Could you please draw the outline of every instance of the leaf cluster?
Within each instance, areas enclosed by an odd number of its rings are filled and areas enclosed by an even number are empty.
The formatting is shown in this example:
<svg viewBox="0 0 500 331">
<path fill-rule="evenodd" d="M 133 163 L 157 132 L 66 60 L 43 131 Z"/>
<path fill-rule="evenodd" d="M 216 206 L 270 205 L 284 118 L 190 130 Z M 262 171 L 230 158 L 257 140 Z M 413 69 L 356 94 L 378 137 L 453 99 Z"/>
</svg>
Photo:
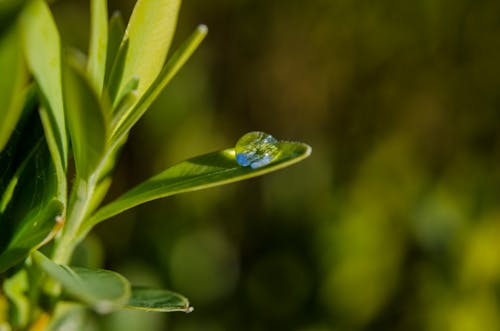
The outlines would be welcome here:
<svg viewBox="0 0 500 331">
<path fill-rule="evenodd" d="M 64 301 L 81 303 L 103 313 L 119 308 L 159 311 L 189 311 L 189 302 L 182 296 L 166 290 L 131 286 L 124 277 L 111 271 L 69 266 L 73 251 L 95 225 L 128 209 L 151 200 L 228 183 L 260 175 L 298 162 L 309 155 L 310 147 L 302 143 L 279 142 L 280 155 L 270 164 L 258 169 L 242 167 L 236 162 L 234 149 L 230 148 L 196 157 L 169 167 L 106 205 L 101 206 L 111 182 L 121 148 L 126 142 L 130 131 L 197 48 L 207 33 L 207 28 L 202 24 L 169 56 L 169 51 L 176 25 L 181 0 L 138 0 L 127 25 L 118 12 L 109 18 L 106 0 L 90 0 L 91 28 L 88 55 L 64 46 L 48 5 L 44 0 L 11 1 L 12 7 L 0 8 L 0 17 L 9 17 L 8 23 L 0 26 L 0 173 L 0 273 L 5 274 L 4 292 L 11 306 L 11 324 L 18 329 L 34 323 L 63 323 L 56 318 L 57 304 Z M 44 245 L 44 253 L 37 251 Z M 74 173 L 68 164 L 74 164 Z"/>
</svg>

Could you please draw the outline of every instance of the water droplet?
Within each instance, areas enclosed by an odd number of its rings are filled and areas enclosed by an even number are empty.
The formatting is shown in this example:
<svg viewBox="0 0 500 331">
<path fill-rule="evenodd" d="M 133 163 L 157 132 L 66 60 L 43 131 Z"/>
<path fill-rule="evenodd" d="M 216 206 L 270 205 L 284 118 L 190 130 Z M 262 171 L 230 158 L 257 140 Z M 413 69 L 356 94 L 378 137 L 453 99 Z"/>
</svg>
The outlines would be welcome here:
<svg viewBox="0 0 500 331">
<path fill-rule="evenodd" d="M 253 169 L 259 168 L 267 165 L 273 161 L 279 154 L 278 141 L 272 136 L 263 132 L 254 131 L 246 134 L 241 137 L 236 144 L 235 148 L 236 156 L 236 160 L 240 166 L 249 166 Z"/>
</svg>

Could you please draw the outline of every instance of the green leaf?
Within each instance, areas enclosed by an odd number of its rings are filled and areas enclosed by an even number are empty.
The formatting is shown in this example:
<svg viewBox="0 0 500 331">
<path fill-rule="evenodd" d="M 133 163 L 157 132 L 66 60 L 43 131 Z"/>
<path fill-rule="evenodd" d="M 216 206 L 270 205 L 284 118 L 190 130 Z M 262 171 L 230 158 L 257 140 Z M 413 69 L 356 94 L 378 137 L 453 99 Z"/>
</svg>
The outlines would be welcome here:
<svg viewBox="0 0 500 331">
<path fill-rule="evenodd" d="M 0 216 L 0 261 L 0 272 L 7 270 L 26 257 L 31 251 L 44 243 L 49 238 L 54 235 L 53 229 L 60 226 L 60 217 L 63 211 L 63 204 L 57 199 L 58 189 L 56 173 L 45 141 L 41 140 L 35 147 L 21 166 L 9 185 L 12 189 L 11 197 L 4 211 Z"/>
<path fill-rule="evenodd" d="M 43 136 L 43 129 L 37 111 L 36 89 L 30 87 L 27 92 L 21 117 L 6 146 L 0 153 L 0 201 L 4 202 L 6 200 L 2 195 L 5 191 L 11 180 L 21 164 L 25 161 L 26 157 Z M 0 215 L 3 210 L 0 204 Z"/>
<path fill-rule="evenodd" d="M 117 96 L 120 83 L 121 79 L 122 79 L 123 71 L 125 63 L 126 56 L 129 46 L 129 40 L 125 39 L 120 46 L 120 47 L 113 62 L 109 77 L 106 82 L 105 89 L 107 96 L 111 103 L 113 103 Z"/>
<path fill-rule="evenodd" d="M 101 103 L 100 99 L 87 78 L 84 72 L 68 58 L 68 63 L 64 63 L 63 77 L 64 101 L 67 117 L 67 121 L 71 139 L 77 174 L 82 178 L 89 178 L 98 165 L 102 158 L 106 148 L 107 140 L 108 122 L 105 116 L 108 112 Z"/>
<path fill-rule="evenodd" d="M 132 77 L 132 78 L 124 87 L 120 92 L 120 95 L 118 95 L 113 104 L 113 113 L 117 113 L 119 109 L 123 108 L 124 105 L 128 104 L 129 100 L 132 99 L 134 100 L 137 99 L 137 88 L 139 84 L 139 78 L 137 77 Z M 134 95 L 134 98 L 129 96 Z"/>
<path fill-rule="evenodd" d="M 0 80 L 0 152 L 4 148 L 22 112 L 25 95 L 24 87 L 27 81 L 27 74 L 22 53 L 22 48 L 17 27 L 15 25 L 0 37 L 0 73 L 2 73 L 2 77 Z"/>
<path fill-rule="evenodd" d="M 131 297 L 128 302 L 124 307 L 128 309 L 158 312 L 173 312 L 175 311 L 190 312 L 193 310 L 189 305 L 188 299 L 181 295 L 167 290 L 142 287 L 132 287 Z"/>
<path fill-rule="evenodd" d="M 120 12 L 115 12 L 112 16 L 109 23 L 108 39 L 106 59 L 104 85 L 106 86 L 117 55 L 120 48 L 125 31 L 125 26 Z"/>
<path fill-rule="evenodd" d="M 132 77 L 138 76 L 140 80 L 138 91 L 140 96 L 149 88 L 150 84 L 154 81 L 161 69 L 165 61 L 175 30 L 181 0 L 137 0 L 126 30 L 126 35 L 130 42 L 130 46 L 127 53 L 123 75 L 120 86 L 120 89 L 128 83 Z"/>
<path fill-rule="evenodd" d="M 80 267 L 72 267 L 64 265 L 58 265 L 36 250 L 32 255 L 33 261 L 44 271 L 61 284 L 64 290 L 72 297 L 84 303 L 89 305 L 99 313 L 107 313 L 118 307 L 123 305 L 130 299 L 130 284 L 124 277 L 117 273 L 111 271 L 99 269 L 91 269 Z"/>
<path fill-rule="evenodd" d="M 185 192 L 193 191 L 230 183 L 254 177 L 277 170 L 298 162 L 309 156 L 311 149 L 307 144 L 291 142 L 279 142 L 279 156 L 270 164 L 264 167 L 255 169 L 240 166 L 235 159 L 235 153 L 233 148 L 215 152 L 193 158 L 168 168 L 159 174 L 147 180 L 109 204 L 101 208 L 91 217 L 84 222 L 80 231 L 80 236 L 84 235 L 95 225 L 102 221 L 140 204 L 153 200 Z"/>
<path fill-rule="evenodd" d="M 55 24 L 53 18 L 47 5 L 44 0 L 32 0 L 26 7 L 21 16 L 21 23 L 25 53 L 29 67 L 36 80 L 44 98 L 45 105 L 41 111 L 41 115 L 50 151 L 58 170 L 60 183 L 64 180 L 60 177 L 66 172 L 68 147 L 64 114 L 61 80 L 61 59 L 60 38 Z"/>
<path fill-rule="evenodd" d="M 167 62 L 158 76 L 147 91 L 140 98 L 136 105 L 133 107 L 119 119 L 118 123 L 113 129 L 112 140 L 119 139 L 129 132 L 130 130 L 146 111 L 161 92 L 190 57 L 205 37 L 208 31 L 206 26 L 200 25 L 194 32 L 176 51 Z"/>
<path fill-rule="evenodd" d="M 88 63 L 88 69 L 89 75 L 92 79 L 94 86 L 99 93 L 102 91 L 104 81 L 106 61 L 106 56 L 108 40 L 108 25 L 107 0 L 91 0 L 91 32 Z"/>
</svg>

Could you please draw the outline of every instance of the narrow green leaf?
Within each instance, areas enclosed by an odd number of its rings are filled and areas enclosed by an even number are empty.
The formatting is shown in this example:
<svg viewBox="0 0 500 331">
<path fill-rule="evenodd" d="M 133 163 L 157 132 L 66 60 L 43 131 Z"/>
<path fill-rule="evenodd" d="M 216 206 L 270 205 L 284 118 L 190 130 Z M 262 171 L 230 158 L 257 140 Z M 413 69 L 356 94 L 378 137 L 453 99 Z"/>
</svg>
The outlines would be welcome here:
<svg viewBox="0 0 500 331">
<path fill-rule="evenodd" d="M 37 145 L 20 168 L 12 180 L 15 184 L 12 192 L 12 196 L 0 218 L 0 262 L 0 272 L 4 271 L 21 261 L 34 249 L 43 243 L 57 225 L 63 210 L 63 204 L 57 199 L 58 189 L 56 173 L 46 143 L 42 140 Z"/>
<path fill-rule="evenodd" d="M 21 16 L 21 23 L 25 53 L 29 67 L 35 78 L 47 104 L 41 112 L 43 122 L 51 154 L 57 167 L 65 171 L 67 164 L 67 155 L 68 151 L 66 130 L 64 114 L 61 81 L 61 59 L 60 38 L 54 20 L 46 3 L 42 0 L 32 0 L 26 7 Z"/>
<path fill-rule="evenodd" d="M 129 47 L 129 43 L 128 39 L 124 39 L 113 62 L 113 64 L 110 72 L 109 77 L 105 86 L 105 90 L 107 93 L 107 97 L 112 104 L 117 96 L 119 88 L 120 82 L 122 79 L 123 71 L 125 63 L 126 55 Z"/>
<path fill-rule="evenodd" d="M 181 295 L 167 290 L 142 287 L 132 287 L 132 290 L 130 299 L 124 308 L 128 309 L 158 312 L 173 312 L 175 311 L 190 312 L 193 310 L 189 305 L 188 299 Z"/>
<path fill-rule="evenodd" d="M 13 26 L 7 32 L 0 36 L 0 72 L 2 75 L 2 79 L 0 79 L 0 152 L 4 148 L 22 112 L 25 95 L 24 87 L 27 81 L 27 74 L 22 53 L 22 47 L 19 36 L 17 26 Z"/>
<path fill-rule="evenodd" d="M 89 305 L 99 313 L 107 313 L 116 308 L 120 307 L 128 301 L 130 296 L 130 284 L 124 277 L 117 273 L 111 271 L 99 269 L 91 269 L 80 267 L 72 267 L 64 265 L 58 265 L 36 250 L 32 255 L 33 261 L 44 271 L 61 284 L 64 290 L 73 298 Z"/>
<path fill-rule="evenodd" d="M 89 210 L 94 211 L 100 204 L 104 198 L 111 184 L 112 180 L 113 171 L 116 165 L 118 157 L 128 137 L 124 137 L 121 141 L 115 142 L 111 148 L 107 152 L 105 159 L 102 164 L 99 172 L 100 176 L 96 181 L 96 186 L 93 194 L 90 201 L 89 206 Z"/>
<path fill-rule="evenodd" d="M 67 201 L 67 180 L 66 176 L 67 164 L 67 159 L 61 159 L 62 155 L 58 154 L 58 147 L 57 134 L 55 134 L 56 127 L 52 122 L 50 106 L 46 102 L 42 102 L 45 106 L 41 105 L 39 108 L 40 119 L 42 123 L 45 134 L 46 140 L 55 165 L 55 169 L 57 177 L 58 185 L 58 198 L 66 207 Z M 66 136 L 64 139 L 67 140 Z"/>
<path fill-rule="evenodd" d="M 116 113 L 116 110 L 121 107 L 118 106 L 123 105 L 123 102 L 125 98 L 129 98 L 128 96 L 132 94 L 132 93 L 136 95 L 137 95 L 137 90 L 139 83 L 139 78 L 137 77 L 132 77 L 132 78 L 124 87 L 120 92 L 119 96 L 114 100 L 113 107 L 113 113 Z M 137 98 L 136 96 L 135 99 Z"/>
<path fill-rule="evenodd" d="M 92 79 L 94 86 L 99 93 L 102 91 L 104 80 L 108 39 L 108 23 L 107 0 L 91 0 L 91 32 L 88 63 L 88 69 L 89 75 Z"/>
<path fill-rule="evenodd" d="M 125 27 L 122 16 L 120 12 L 115 12 L 112 16 L 109 23 L 108 40 L 106 58 L 105 72 L 104 85 L 106 86 L 117 55 L 120 48 L 125 31 Z"/>
<path fill-rule="evenodd" d="M 139 96 L 144 93 L 155 79 L 160 71 L 164 63 L 174 34 L 181 0 L 137 0 L 126 30 L 127 37 L 130 41 L 130 47 L 127 53 L 123 75 L 120 86 L 120 90 L 129 82 L 132 77 L 138 76 L 140 80 L 138 90 Z"/>
<path fill-rule="evenodd" d="M 77 174 L 82 178 L 88 178 L 96 168 L 104 154 L 106 147 L 108 126 L 108 122 L 105 116 L 109 111 L 104 109 L 100 99 L 88 80 L 84 72 L 69 59 L 67 64 L 65 60 L 63 75 L 64 102 L 66 110 L 67 121 L 71 139 Z"/>
<path fill-rule="evenodd" d="M 131 108 L 134 105 L 138 98 L 137 91 L 135 90 L 131 90 L 121 98 L 120 102 L 117 104 L 114 110 L 114 114 L 113 118 L 111 122 L 111 127 L 112 129 L 117 126 L 120 122 L 120 121 Z"/>
<path fill-rule="evenodd" d="M 190 57 L 205 37 L 208 31 L 207 27 L 204 25 L 200 25 L 194 32 L 176 51 L 169 59 L 156 79 L 145 93 L 140 98 L 136 105 L 129 110 L 120 120 L 119 124 L 114 128 L 112 136 L 113 140 L 121 138 L 125 133 L 126 135 L 151 105 L 161 92 Z"/>
<path fill-rule="evenodd" d="M 196 157 L 180 163 L 169 168 L 132 189 L 114 201 L 100 209 L 81 226 L 80 236 L 86 234 L 92 227 L 100 222 L 135 206 L 153 200 L 185 192 L 193 191 L 230 183 L 254 177 L 277 170 L 298 162 L 309 156 L 311 149 L 307 144 L 289 142 L 279 142 L 279 156 L 270 164 L 264 167 L 255 169 L 240 166 L 235 159 L 235 152 L 232 148 Z"/>
</svg>

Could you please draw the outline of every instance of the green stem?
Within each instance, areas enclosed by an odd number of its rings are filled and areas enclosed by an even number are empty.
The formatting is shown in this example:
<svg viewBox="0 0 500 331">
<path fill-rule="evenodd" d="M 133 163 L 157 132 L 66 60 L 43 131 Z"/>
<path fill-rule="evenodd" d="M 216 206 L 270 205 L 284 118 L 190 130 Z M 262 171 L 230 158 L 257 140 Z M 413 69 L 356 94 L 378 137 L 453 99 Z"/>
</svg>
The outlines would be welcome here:
<svg viewBox="0 0 500 331">
<path fill-rule="evenodd" d="M 68 264 L 76 245 L 75 238 L 81 224 L 90 211 L 92 195 L 95 189 L 95 180 L 91 177 L 88 181 L 78 178 L 77 178 L 73 188 L 68 211 L 68 216 L 62 234 L 56 242 L 53 254 L 53 259 L 56 263 L 63 264 Z"/>
<path fill-rule="evenodd" d="M 83 179 L 77 175 L 77 177 L 73 186 L 68 208 L 67 220 L 60 237 L 56 241 L 52 257 L 53 261 L 59 264 L 67 264 L 69 263 L 74 250 L 79 242 L 83 239 L 79 234 L 81 226 L 86 217 L 90 215 L 104 197 L 107 188 L 96 194 L 98 183 L 104 173 L 111 170 L 115 163 L 109 164 L 109 160 L 112 160 L 115 155 L 126 140 L 127 136 L 119 140 L 114 142 L 107 151 L 97 168 L 88 179 Z"/>
</svg>

